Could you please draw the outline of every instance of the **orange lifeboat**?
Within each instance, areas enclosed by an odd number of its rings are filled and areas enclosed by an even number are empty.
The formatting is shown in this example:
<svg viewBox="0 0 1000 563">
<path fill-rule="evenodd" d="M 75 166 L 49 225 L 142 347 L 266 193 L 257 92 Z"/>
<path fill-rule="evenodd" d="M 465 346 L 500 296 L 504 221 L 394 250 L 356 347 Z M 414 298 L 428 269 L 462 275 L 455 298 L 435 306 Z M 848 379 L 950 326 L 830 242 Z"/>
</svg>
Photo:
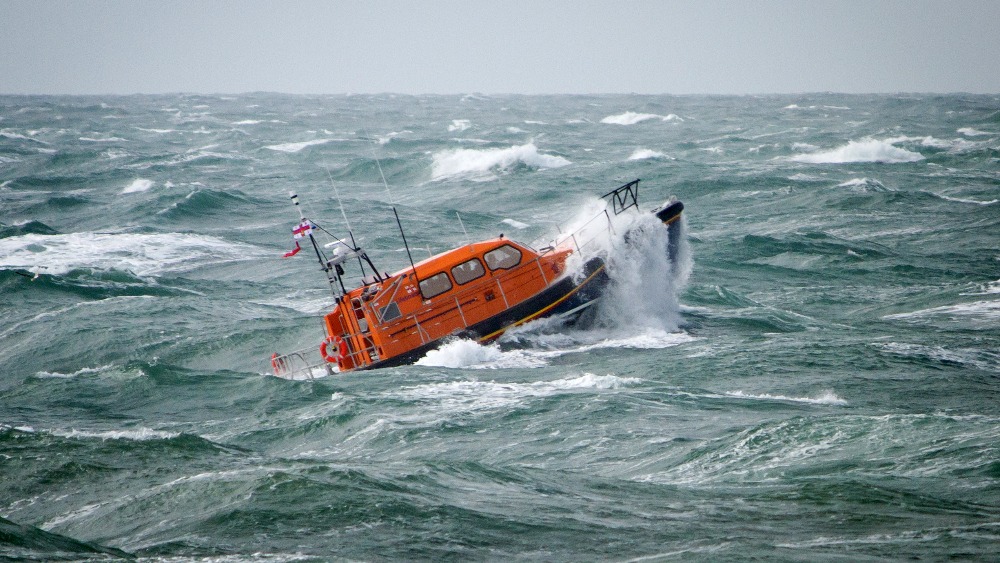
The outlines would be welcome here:
<svg viewBox="0 0 1000 563">
<path fill-rule="evenodd" d="M 594 303 L 601 295 L 609 279 L 603 258 L 593 257 L 570 273 L 566 261 L 581 248 L 575 234 L 540 251 L 502 236 L 473 243 L 438 254 L 395 273 L 381 275 L 363 250 L 339 239 L 333 245 L 333 256 L 329 258 L 313 238 L 313 223 L 304 218 L 295 231 L 311 242 L 337 296 L 336 306 L 323 317 L 327 337 L 320 346 L 328 374 L 334 364 L 339 372 L 403 365 L 415 362 L 450 336 L 460 335 L 484 342 L 493 341 L 509 329 L 538 318 L 562 315 L 572 318 Z M 672 232 L 668 252 L 676 254 L 677 225 L 684 205 L 674 199 L 654 212 Z M 607 194 L 616 214 L 637 206 L 638 179 Z M 343 287 L 344 263 L 356 259 L 373 271 L 360 286 L 350 290 Z M 302 353 L 271 357 L 277 376 L 294 378 L 289 367 Z"/>
</svg>

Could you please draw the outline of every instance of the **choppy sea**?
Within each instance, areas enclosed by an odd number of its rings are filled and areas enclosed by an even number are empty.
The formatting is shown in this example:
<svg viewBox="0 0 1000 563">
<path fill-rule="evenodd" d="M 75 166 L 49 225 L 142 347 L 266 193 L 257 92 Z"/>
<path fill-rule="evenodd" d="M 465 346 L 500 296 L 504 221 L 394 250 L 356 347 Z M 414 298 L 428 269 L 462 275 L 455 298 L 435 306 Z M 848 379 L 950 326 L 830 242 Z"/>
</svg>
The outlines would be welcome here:
<svg viewBox="0 0 1000 563">
<path fill-rule="evenodd" d="M 995 560 L 1000 549 L 1000 97 L 967 95 L 595 96 L 250 96 L 0 97 L 0 560 L 272 561 L 381 560 L 847 561 L 919 559 Z M 409 264 L 391 210 L 395 205 L 416 258 L 498 233 L 530 244 L 552 237 L 606 192 L 637 177 L 644 210 L 676 194 L 685 204 L 685 262 L 670 280 L 651 284 L 646 257 L 626 259 L 599 323 L 575 327 L 528 325 L 490 346 L 456 340 L 411 366 L 291 382 L 270 376 L 270 354 L 318 345 L 323 336 L 319 317 L 334 302 L 316 263 L 305 254 L 285 259 L 298 216 L 287 196 L 296 190 L 308 216 L 327 228 L 350 228 L 382 270 L 394 271 Z"/>
</svg>

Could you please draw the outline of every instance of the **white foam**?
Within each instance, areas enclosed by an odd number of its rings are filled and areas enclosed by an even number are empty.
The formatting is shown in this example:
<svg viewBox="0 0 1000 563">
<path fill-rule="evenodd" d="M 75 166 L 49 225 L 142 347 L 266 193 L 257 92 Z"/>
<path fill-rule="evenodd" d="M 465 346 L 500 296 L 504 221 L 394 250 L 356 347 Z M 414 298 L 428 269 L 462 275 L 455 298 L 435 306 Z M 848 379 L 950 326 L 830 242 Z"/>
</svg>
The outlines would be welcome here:
<svg viewBox="0 0 1000 563">
<path fill-rule="evenodd" d="M 939 194 L 934 194 L 942 199 L 959 203 L 963 203 L 983 206 L 997 204 L 1000 200 L 996 199 L 991 200 L 987 201 L 983 201 L 952 197 Z"/>
<path fill-rule="evenodd" d="M 1000 320 L 1000 300 L 994 301 L 979 301 L 938 307 L 911 312 L 887 315 L 881 318 L 889 320 L 920 320 L 930 317 L 967 318 L 971 320 L 981 320 L 987 322 L 995 322 Z"/>
<path fill-rule="evenodd" d="M 326 138 L 324 139 L 317 139 L 309 141 L 287 143 L 265 146 L 264 148 L 276 151 L 290 153 L 297 153 L 310 146 L 320 145 L 335 141 L 338 139 Z"/>
<path fill-rule="evenodd" d="M 451 132 L 465 131 L 471 127 L 471 121 L 467 119 L 455 119 L 448 127 L 448 131 Z"/>
<path fill-rule="evenodd" d="M 726 396 L 745 399 L 776 401 L 798 402 L 812 404 L 834 405 L 841 406 L 847 405 L 847 401 L 839 397 L 831 390 L 824 391 L 817 397 L 793 397 L 781 395 L 761 394 L 749 394 L 737 389 L 737 391 L 724 393 Z"/>
<path fill-rule="evenodd" d="M 47 145 L 51 143 L 45 142 L 33 137 L 14 132 L 9 129 L 2 129 L 0 132 L 0 137 L 11 139 L 27 140 Z"/>
<path fill-rule="evenodd" d="M 140 276 L 186 271 L 208 264 L 259 258 L 261 253 L 257 248 L 246 244 L 228 242 L 212 236 L 174 233 L 157 234 L 105 233 L 82 232 L 56 235 L 30 234 L 0 239 L 0 268 L 16 268 L 44 274 L 60 275 L 79 268 L 127 270 Z"/>
<path fill-rule="evenodd" d="M 485 381 L 470 380 L 428 384 L 405 388 L 391 394 L 392 397 L 413 401 L 426 401 L 435 403 L 438 408 L 447 411 L 475 411 L 517 407 L 531 399 L 589 390 L 596 391 L 612 390 L 642 382 L 639 378 L 619 377 L 611 374 L 602 376 L 584 372 L 582 375 L 549 381 L 539 381 L 528 383 Z"/>
<path fill-rule="evenodd" d="M 502 351 L 497 344 L 484 345 L 472 340 L 458 339 L 446 343 L 439 348 L 428 352 L 426 356 L 417 361 L 416 365 L 451 368 L 492 369 L 537 368 L 547 364 L 543 359 L 518 350 L 506 352 Z"/>
<path fill-rule="evenodd" d="M 106 142 L 128 142 L 128 140 L 123 138 L 117 137 L 99 138 L 83 137 L 78 138 L 80 141 L 101 143 Z"/>
<path fill-rule="evenodd" d="M 515 228 L 520 230 L 528 228 L 531 225 L 512 219 L 508 218 L 501 221 L 503 223 L 511 226 Z"/>
<path fill-rule="evenodd" d="M 793 161 L 816 164 L 834 164 L 867 162 L 890 163 L 900 163 L 921 161 L 925 158 L 918 153 L 894 146 L 900 139 L 888 139 L 884 140 L 872 139 L 867 139 L 860 141 L 851 141 L 845 145 L 832 150 L 807 154 L 802 154 L 792 157 Z"/>
<path fill-rule="evenodd" d="M 654 150 L 641 148 L 635 150 L 628 158 L 627 160 L 634 161 L 634 160 L 657 159 L 667 158 L 665 154 Z"/>
<path fill-rule="evenodd" d="M 684 120 L 675 114 L 670 114 L 665 116 L 657 114 L 641 113 L 627 111 L 621 114 L 611 115 L 601 119 L 600 123 L 622 125 L 633 125 L 645 121 L 657 119 L 664 121 L 682 121 Z"/>
<path fill-rule="evenodd" d="M 90 374 L 101 373 L 111 368 L 111 364 L 94 368 L 83 368 L 74 372 L 66 374 L 58 372 L 54 372 L 42 371 L 35 374 L 35 377 L 40 378 L 55 378 L 68 379 Z"/>
<path fill-rule="evenodd" d="M 138 178 L 122 190 L 121 194 L 144 192 L 152 188 L 155 182 L 149 179 Z"/>
<path fill-rule="evenodd" d="M 826 179 L 822 177 L 818 176 L 801 173 L 797 173 L 787 178 L 792 181 L 805 182 L 816 182 L 825 181 Z"/>
<path fill-rule="evenodd" d="M 975 129 L 970 127 L 962 128 L 957 130 L 958 133 L 968 137 L 979 136 L 987 136 L 994 135 L 994 133 L 986 132 Z"/>
<path fill-rule="evenodd" d="M 855 178 L 837 185 L 837 187 L 849 188 L 853 191 L 861 193 L 895 191 L 888 188 L 883 184 L 877 180 L 866 178 Z"/>
<path fill-rule="evenodd" d="M 386 135 L 382 136 L 377 136 L 378 143 L 381 145 L 385 145 L 392 141 L 395 138 L 405 134 L 412 134 L 413 132 L 409 130 L 406 130 L 398 132 L 391 132 Z"/>
<path fill-rule="evenodd" d="M 232 125 L 254 125 L 259 124 L 263 122 L 262 120 L 246 119 L 247 120 L 235 121 L 237 122 L 232 122 Z"/>
<path fill-rule="evenodd" d="M 70 430 L 51 430 L 51 434 L 67 438 L 85 438 L 83 439 L 95 438 L 103 440 L 120 440 L 143 441 L 169 439 L 177 437 L 180 433 L 160 431 L 143 427 L 138 429 L 103 431 L 88 431 L 72 429 Z"/>
<path fill-rule="evenodd" d="M 432 177 L 435 180 L 458 176 L 465 176 L 471 179 L 487 180 L 495 177 L 492 171 L 496 169 L 510 169 L 519 163 L 534 168 L 556 168 L 568 165 L 572 163 L 564 157 L 541 154 L 535 144 L 531 142 L 523 145 L 517 145 L 506 148 L 444 150 L 433 154 Z"/>
<path fill-rule="evenodd" d="M 634 334 L 638 330 L 659 331 L 660 336 L 675 335 L 680 323 L 679 297 L 689 278 L 693 267 L 690 248 L 683 234 L 687 224 L 681 219 L 680 241 L 675 241 L 679 248 L 677 263 L 671 262 L 667 253 L 669 232 L 655 216 L 649 213 L 619 215 L 619 223 L 623 220 L 628 223 L 615 225 L 615 232 L 620 234 L 612 238 L 612 245 L 608 253 L 607 270 L 611 281 L 604 297 L 599 303 L 599 317 L 613 328 Z"/>
<path fill-rule="evenodd" d="M 963 139 L 954 139 L 950 140 L 940 139 L 931 136 L 927 136 L 922 138 L 917 139 L 905 137 L 898 140 L 901 141 L 919 141 L 920 145 L 941 150 L 946 150 L 951 153 L 957 153 L 977 149 L 981 144 Z"/>
</svg>

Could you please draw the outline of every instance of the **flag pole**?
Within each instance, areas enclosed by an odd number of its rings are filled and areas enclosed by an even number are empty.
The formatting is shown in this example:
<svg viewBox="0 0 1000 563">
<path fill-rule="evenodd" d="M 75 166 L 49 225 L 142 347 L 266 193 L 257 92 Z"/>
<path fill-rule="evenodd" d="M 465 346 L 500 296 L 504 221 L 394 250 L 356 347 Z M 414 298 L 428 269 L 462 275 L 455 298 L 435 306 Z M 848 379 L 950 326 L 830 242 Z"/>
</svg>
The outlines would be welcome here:
<svg viewBox="0 0 1000 563">
<path fill-rule="evenodd" d="M 289 191 L 290 197 L 300 216 L 301 221 L 298 228 L 305 228 L 308 237 L 313 248 L 322 270 L 326 273 L 328 280 L 331 286 L 331 290 L 338 299 L 347 293 L 340 275 L 343 271 L 338 269 L 340 266 L 331 266 L 321 252 L 312 232 L 312 222 L 305 217 L 299 203 L 297 193 Z M 339 295 L 337 294 L 335 280 L 339 282 L 341 291 Z"/>
</svg>

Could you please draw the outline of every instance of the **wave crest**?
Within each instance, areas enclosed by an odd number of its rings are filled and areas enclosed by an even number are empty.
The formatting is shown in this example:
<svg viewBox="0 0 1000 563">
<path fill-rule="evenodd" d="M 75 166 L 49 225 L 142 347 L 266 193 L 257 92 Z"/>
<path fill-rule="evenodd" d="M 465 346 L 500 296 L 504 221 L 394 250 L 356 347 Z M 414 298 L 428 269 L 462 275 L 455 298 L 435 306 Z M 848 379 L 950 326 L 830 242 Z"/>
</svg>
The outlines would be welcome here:
<svg viewBox="0 0 1000 563">
<path fill-rule="evenodd" d="M 670 114 L 665 116 L 657 114 L 644 113 L 640 113 L 629 111 L 623 112 L 625 113 L 608 116 L 602 119 L 601 123 L 607 124 L 626 125 L 633 125 L 644 121 L 658 119 L 662 121 L 682 121 L 684 120 L 675 114 Z"/>
<path fill-rule="evenodd" d="M 901 163 L 922 161 L 924 157 L 920 154 L 895 146 L 899 139 L 888 139 L 884 140 L 872 139 L 867 139 L 860 141 L 851 141 L 846 145 L 831 150 L 807 154 L 802 154 L 792 157 L 792 161 L 814 164 L 834 164 L 867 162 L 888 163 Z"/>
<path fill-rule="evenodd" d="M 519 164 L 534 168 L 557 168 L 569 165 L 572 162 L 560 156 L 541 154 L 534 142 L 507 148 L 473 149 L 457 149 L 441 151 L 433 154 L 432 179 L 437 180 L 458 176 L 466 176 L 473 179 L 488 180 L 494 177 L 493 170 L 508 170 Z"/>
</svg>

